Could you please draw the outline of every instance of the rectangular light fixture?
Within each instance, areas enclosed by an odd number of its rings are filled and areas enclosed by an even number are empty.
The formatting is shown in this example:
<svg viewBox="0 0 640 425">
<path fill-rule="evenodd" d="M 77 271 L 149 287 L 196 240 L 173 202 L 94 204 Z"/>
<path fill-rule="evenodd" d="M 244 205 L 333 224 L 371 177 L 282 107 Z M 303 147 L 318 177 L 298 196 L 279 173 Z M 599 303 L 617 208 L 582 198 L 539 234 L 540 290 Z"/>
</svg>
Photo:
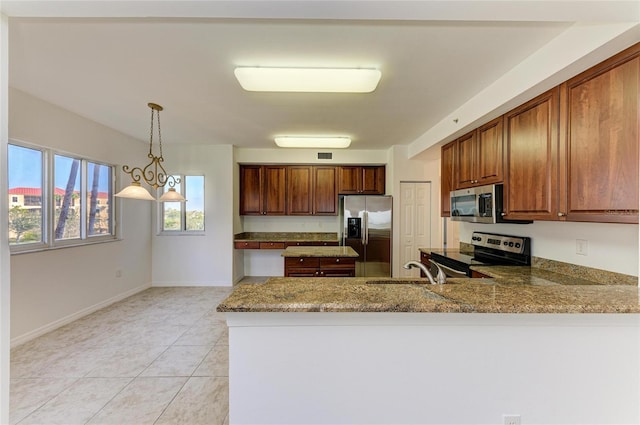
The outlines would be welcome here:
<svg viewBox="0 0 640 425">
<path fill-rule="evenodd" d="M 250 91 L 283 92 L 319 92 L 342 93 L 368 93 L 375 90 L 381 77 L 381 72 L 376 69 L 336 68 L 280 68 L 258 67 L 239 67 L 234 70 L 235 75 L 243 89 Z"/>
<path fill-rule="evenodd" d="M 280 147 L 291 148 L 348 148 L 352 140 L 348 137 L 319 137 L 289 136 L 279 136 L 274 139 L 276 144 Z"/>
</svg>

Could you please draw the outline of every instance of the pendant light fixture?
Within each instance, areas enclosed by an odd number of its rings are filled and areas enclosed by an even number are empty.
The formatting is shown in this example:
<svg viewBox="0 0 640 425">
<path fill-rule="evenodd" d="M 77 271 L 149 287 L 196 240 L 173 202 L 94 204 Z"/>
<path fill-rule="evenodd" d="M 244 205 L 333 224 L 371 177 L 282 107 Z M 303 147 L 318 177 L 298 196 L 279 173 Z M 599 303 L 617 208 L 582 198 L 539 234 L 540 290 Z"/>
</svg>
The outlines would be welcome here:
<svg viewBox="0 0 640 425">
<path fill-rule="evenodd" d="M 169 188 L 158 200 L 160 202 L 182 202 L 187 201 L 180 193 L 176 191 L 175 186 L 180 184 L 181 180 L 171 175 L 168 175 L 162 164 L 164 160 L 162 152 L 162 146 L 160 122 L 160 112 L 164 107 L 154 103 L 148 103 L 149 108 L 151 108 L 151 125 L 148 157 L 151 161 L 143 168 L 137 167 L 132 168 L 127 165 L 123 165 L 123 171 L 131 176 L 132 181 L 130 185 L 125 188 L 114 196 L 118 197 L 145 200 L 155 200 L 148 190 L 141 185 L 141 180 L 156 190 L 164 187 L 168 184 Z M 153 149 L 154 113 L 157 118 L 159 152 L 159 156 L 154 156 Z"/>
</svg>

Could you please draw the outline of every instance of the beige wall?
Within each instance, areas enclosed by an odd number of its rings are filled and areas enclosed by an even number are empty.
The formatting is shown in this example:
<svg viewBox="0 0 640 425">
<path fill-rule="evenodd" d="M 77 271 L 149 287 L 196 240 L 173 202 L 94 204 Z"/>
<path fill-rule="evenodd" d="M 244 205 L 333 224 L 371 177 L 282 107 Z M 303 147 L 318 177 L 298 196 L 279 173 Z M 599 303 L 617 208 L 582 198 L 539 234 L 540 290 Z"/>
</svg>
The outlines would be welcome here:
<svg viewBox="0 0 640 425">
<path fill-rule="evenodd" d="M 26 340 L 52 329 L 113 301 L 148 287 L 151 280 L 150 203 L 126 199 L 115 204 L 121 213 L 119 233 L 121 240 L 87 246 L 65 248 L 11 256 L 11 338 L 14 343 Z M 117 165 L 145 159 L 148 146 L 145 142 L 136 140 L 20 91 L 11 88 L 9 95 L 9 138 L 80 155 L 84 157 Z M 116 277 L 116 271 L 121 271 L 121 277 Z"/>
<path fill-rule="evenodd" d="M 158 226 L 154 219 L 152 242 L 153 248 L 152 286 L 231 286 L 233 282 L 233 239 L 234 217 L 234 165 L 233 160 L 234 150 L 231 145 L 165 145 L 163 148 L 166 161 L 165 166 L 170 173 L 205 175 L 205 233 L 200 235 L 158 235 Z"/>
</svg>

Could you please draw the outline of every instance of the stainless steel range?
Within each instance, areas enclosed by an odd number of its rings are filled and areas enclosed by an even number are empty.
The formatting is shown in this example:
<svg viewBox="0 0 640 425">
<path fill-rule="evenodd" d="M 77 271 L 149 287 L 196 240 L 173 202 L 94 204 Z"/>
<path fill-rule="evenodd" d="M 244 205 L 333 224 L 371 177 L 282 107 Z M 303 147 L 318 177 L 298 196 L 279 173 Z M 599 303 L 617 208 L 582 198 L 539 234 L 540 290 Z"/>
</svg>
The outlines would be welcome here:
<svg viewBox="0 0 640 425">
<path fill-rule="evenodd" d="M 531 239 L 527 237 L 514 236 L 481 232 L 473 232 L 471 240 L 473 247 L 473 253 L 462 253 L 458 250 L 431 250 L 431 262 L 438 264 L 449 277 L 471 277 L 470 265 L 514 265 L 527 266 L 531 264 Z M 436 272 L 434 265 L 432 263 L 432 273 Z"/>
</svg>

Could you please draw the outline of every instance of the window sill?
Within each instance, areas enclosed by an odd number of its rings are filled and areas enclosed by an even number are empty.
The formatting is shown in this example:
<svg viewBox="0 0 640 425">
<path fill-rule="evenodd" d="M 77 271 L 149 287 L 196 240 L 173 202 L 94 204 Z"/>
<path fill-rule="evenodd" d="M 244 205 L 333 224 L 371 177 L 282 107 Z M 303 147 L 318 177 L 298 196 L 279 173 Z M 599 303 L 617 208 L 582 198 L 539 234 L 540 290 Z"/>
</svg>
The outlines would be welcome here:
<svg viewBox="0 0 640 425">
<path fill-rule="evenodd" d="M 206 236 L 206 233 L 203 231 L 192 231 L 188 232 L 178 231 L 162 231 L 164 232 L 157 233 L 156 236 Z"/>
<path fill-rule="evenodd" d="M 62 249 L 71 248 L 75 248 L 89 245 L 93 245 L 107 243 L 123 241 L 121 238 L 112 237 L 114 238 L 103 238 L 99 240 L 86 241 L 78 242 L 71 242 L 63 244 L 52 246 L 48 246 L 38 245 L 37 247 L 16 249 L 14 250 L 10 246 L 10 255 L 17 255 L 33 253 Z"/>
</svg>

